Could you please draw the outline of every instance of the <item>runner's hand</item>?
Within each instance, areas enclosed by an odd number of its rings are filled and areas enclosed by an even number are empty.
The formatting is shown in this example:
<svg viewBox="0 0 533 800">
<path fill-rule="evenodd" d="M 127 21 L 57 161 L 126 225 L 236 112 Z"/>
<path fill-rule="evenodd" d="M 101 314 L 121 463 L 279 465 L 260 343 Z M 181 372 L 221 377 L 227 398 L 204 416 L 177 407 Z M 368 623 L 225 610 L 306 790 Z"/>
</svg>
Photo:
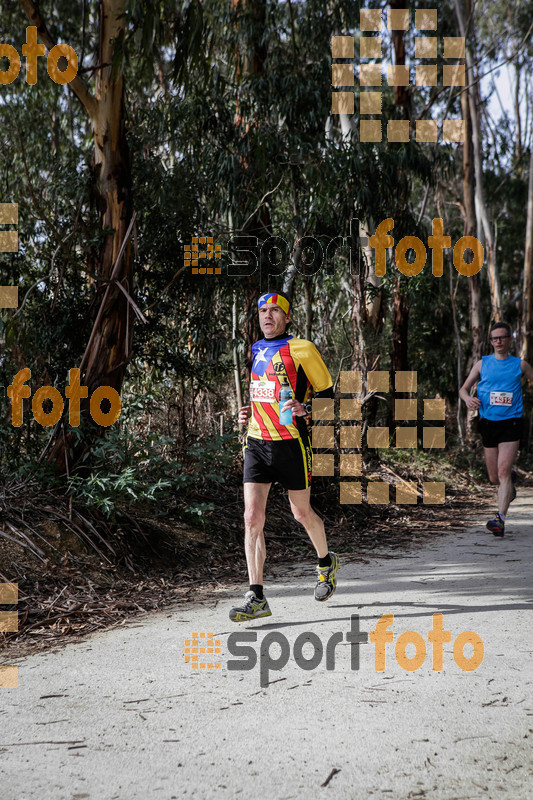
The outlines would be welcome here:
<svg viewBox="0 0 533 800">
<path fill-rule="evenodd" d="M 304 406 L 298 401 L 294 399 L 286 401 L 281 410 L 282 412 L 288 410 L 292 410 L 294 416 L 305 416 L 306 412 Z"/>
<path fill-rule="evenodd" d="M 466 405 L 469 410 L 474 411 L 479 409 L 481 404 L 479 399 L 476 397 L 470 397 L 466 400 L 465 401 Z"/>
<path fill-rule="evenodd" d="M 238 420 L 238 424 L 243 425 L 247 424 L 252 412 L 251 406 L 243 406 L 239 409 Z"/>
</svg>

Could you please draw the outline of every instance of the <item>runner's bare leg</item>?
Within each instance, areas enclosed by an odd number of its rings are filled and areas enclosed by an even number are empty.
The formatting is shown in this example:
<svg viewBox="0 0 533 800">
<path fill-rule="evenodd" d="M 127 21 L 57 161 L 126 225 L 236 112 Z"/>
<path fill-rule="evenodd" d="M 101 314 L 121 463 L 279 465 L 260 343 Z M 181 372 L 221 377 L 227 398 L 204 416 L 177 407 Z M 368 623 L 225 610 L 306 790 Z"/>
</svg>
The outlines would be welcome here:
<svg viewBox="0 0 533 800">
<path fill-rule="evenodd" d="M 319 558 L 325 557 L 328 553 L 328 546 L 323 521 L 312 508 L 310 504 L 310 488 L 301 490 L 289 490 L 288 494 L 292 512 L 295 519 L 303 525 L 307 532 L 314 546 Z"/>
<path fill-rule="evenodd" d="M 244 486 L 244 500 L 245 510 L 244 514 L 245 532 L 245 550 L 250 584 L 263 585 L 263 568 L 266 556 L 266 549 L 264 535 L 265 512 L 267 500 L 271 484 L 246 482 Z"/>
<path fill-rule="evenodd" d="M 509 507 L 512 494 L 512 488 L 511 471 L 518 453 L 520 442 L 516 441 L 514 442 L 503 442 L 498 445 L 498 477 L 499 481 L 498 496 L 498 509 L 499 513 L 506 515 Z"/>
<path fill-rule="evenodd" d="M 498 447 L 484 448 L 484 456 L 490 483 L 497 485 L 499 483 L 498 474 Z"/>
</svg>

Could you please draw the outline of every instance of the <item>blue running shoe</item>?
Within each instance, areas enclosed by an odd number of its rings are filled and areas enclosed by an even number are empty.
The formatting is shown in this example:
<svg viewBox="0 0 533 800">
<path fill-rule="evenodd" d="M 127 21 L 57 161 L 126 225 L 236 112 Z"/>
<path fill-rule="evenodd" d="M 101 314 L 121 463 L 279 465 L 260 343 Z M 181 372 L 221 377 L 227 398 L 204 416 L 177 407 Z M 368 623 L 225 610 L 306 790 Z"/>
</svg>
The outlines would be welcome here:
<svg viewBox="0 0 533 800">
<path fill-rule="evenodd" d="M 497 513 L 496 518 L 488 521 L 486 526 L 488 530 L 492 532 L 494 536 L 500 537 L 500 538 L 504 537 L 504 522 L 501 518 L 499 513 Z"/>
</svg>

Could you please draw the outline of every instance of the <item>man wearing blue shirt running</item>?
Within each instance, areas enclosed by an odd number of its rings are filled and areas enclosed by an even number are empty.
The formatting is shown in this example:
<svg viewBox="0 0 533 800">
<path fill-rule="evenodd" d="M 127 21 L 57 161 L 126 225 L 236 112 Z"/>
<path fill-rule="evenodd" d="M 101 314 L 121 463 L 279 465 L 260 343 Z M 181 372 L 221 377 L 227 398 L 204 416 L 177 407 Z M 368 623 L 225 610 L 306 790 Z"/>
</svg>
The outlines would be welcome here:
<svg viewBox="0 0 533 800">
<path fill-rule="evenodd" d="M 488 474 L 491 483 L 498 484 L 498 511 L 495 518 L 488 521 L 487 527 L 495 536 L 503 537 L 506 516 L 510 503 L 516 496 L 512 467 L 518 452 L 522 430 L 523 403 L 522 396 L 522 377 L 533 382 L 533 369 L 526 361 L 508 354 L 513 335 L 510 326 L 504 322 L 496 322 L 491 327 L 490 340 L 494 350 L 493 355 L 485 356 L 474 365 L 459 394 L 469 410 L 479 410 L 479 431 L 481 435 Z M 477 397 L 470 396 L 470 390 L 477 380 Z"/>
</svg>

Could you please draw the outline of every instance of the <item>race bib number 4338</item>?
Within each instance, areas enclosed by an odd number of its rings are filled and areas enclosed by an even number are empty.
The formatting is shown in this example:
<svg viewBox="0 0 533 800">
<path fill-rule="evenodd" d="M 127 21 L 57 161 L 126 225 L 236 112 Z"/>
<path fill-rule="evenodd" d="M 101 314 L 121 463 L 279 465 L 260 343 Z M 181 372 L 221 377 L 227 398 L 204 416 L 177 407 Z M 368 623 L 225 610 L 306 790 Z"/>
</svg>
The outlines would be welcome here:
<svg viewBox="0 0 533 800">
<path fill-rule="evenodd" d="M 251 399 L 252 402 L 273 403 L 276 401 L 275 390 L 276 385 L 275 381 L 263 380 L 252 380 L 250 389 Z"/>
<path fill-rule="evenodd" d="M 499 391 L 501 392 L 491 391 L 490 394 L 490 405 L 495 406 L 505 406 L 509 407 L 512 406 L 513 394 L 512 392 L 507 392 Z"/>
</svg>

